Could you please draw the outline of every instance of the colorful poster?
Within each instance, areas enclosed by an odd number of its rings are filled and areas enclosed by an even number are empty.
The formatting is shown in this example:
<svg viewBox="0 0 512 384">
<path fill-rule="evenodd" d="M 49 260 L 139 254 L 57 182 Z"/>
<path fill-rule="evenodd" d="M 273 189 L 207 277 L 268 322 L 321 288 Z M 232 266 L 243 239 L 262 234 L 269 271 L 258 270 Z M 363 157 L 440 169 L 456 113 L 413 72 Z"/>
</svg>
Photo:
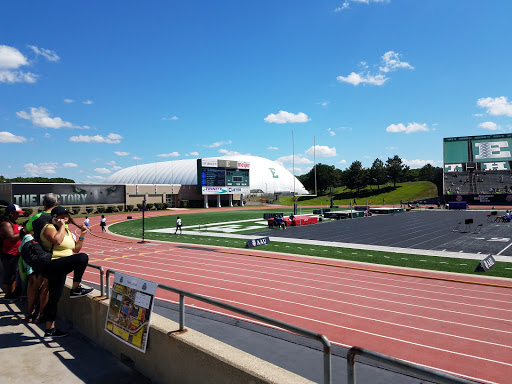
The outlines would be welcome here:
<svg viewBox="0 0 512 384">
<path fill-rule="evenodd" d="M 115 274 L 111 297 L 105 326 L 105 330 L 113 336 L 125 343 L 142 352 L 146 351 L 147 340 L 150 326 L 150 320 L 154 302 L 156 291 L 158 284 L 154 282 L 149 281 L 121 273 L 117 272 Z"/>
</svg>

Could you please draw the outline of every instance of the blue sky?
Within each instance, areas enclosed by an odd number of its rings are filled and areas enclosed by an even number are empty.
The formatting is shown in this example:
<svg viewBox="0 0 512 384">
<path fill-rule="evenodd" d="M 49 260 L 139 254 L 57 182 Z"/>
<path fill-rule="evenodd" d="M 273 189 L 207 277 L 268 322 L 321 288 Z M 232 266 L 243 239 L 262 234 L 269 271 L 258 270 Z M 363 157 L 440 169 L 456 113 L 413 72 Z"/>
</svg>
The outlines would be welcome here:
<svg viewBox="0 0 512 384">
<path fill-rule="evenodd" d="M 119 169 L 139 164 L 188 158 L 246 154 L 277 160 L 291 170 L 292 130 L 295 138 L 295 174 L 306 173 L 313 165 L 313 136 L 316 140 L 316 161 L 343 169 L 358 159 L 368 168 L 375 159 L 398 155 L 414 169 L 428 163 L 442 165 L 442 137 L 500 133 L 512 131 L 512 65 L 511 1 L 439 0 L 256 1 L 90 1 L 86 2 L 34 1 L 1 2 L 0 10 L 0 174 L 9 177 L 24 176 L 69 177 L 78 182 L 98 182 Z"/>
</svg>

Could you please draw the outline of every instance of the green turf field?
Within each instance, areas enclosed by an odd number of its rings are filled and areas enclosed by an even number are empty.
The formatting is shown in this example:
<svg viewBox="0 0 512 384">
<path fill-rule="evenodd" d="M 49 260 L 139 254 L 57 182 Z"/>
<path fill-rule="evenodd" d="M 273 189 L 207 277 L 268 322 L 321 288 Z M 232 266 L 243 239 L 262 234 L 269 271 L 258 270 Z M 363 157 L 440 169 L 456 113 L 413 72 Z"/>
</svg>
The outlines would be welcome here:
<svg viewBox="0 0 512 384">
<path fill-rule="evenodd" d="M 363 250 L 338 247 L 300 245 L 289 243 L 274 242 L 265 246 L 259 247 L 257 250 L 315 256 L 327 258 L 367 262 L 371 263 L 406 267 L 462 273 L 475 274 L 474 270 L 478 262 L 477 260 L 459 259 Z M 243 234 L 256 231 L 254 229 L 248 230 L 244 229 L 254 224 L 254 221 L 261 222 L 261 230 L 268 229 L 264 224 L 263 213 L 282 212 L 286 215 L 291 214 L 291 209 L 279 210 L 250 210 L 195 213 L 181 215 L 184 230 L 201 231 L 201 235 L 177 235 L 166 233 L 145 232 L 145 239 L 154 240 L 196 244 L 222 246 L 234 248 L 245 248 L 245 239 L 215 237 L 210 234 L 217 233 L 216 226 L 210 227 L 206 224 L 223 223 L 220 227 L 224 226 L 228 223 L 246 220 L 252 220 L 247 222 L 241 222 L 237 224 L 240 228 L 236 233 Z M 138 219 L 118 223 L 110 226 L 109 230 L 118 234 L 141 239 L 142 235 L 142 221 Z M 145 227 L 146 231 L 154 229 L 175 228 L 176 215 L 150 218 L 145 220 Z M 512 263 L 499 262 L 485 275 L 512 278 Z M 302 214 L 310 213 L 313 209 L 303 209 Z"/>
</svg>

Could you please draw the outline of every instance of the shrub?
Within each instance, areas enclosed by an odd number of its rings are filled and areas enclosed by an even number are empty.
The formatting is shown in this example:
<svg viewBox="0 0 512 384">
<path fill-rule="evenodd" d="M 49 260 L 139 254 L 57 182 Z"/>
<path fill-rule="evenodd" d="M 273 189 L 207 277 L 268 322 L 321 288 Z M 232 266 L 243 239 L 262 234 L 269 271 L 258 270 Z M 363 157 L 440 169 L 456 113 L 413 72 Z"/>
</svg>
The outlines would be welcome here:
<svg viewBox="0 0 512 384">
<path fill-rule="evenodd" d="M 142 204 L 136 204 L 139 211 L 142 211 Z"/>
<path fill-rule="evenodd" d="M 155 209 L 157 210 L 161 210 L 162 208 L 162 203 L 155 203 L 154 206 L 155 204 Z"/>
<path fill-rule="evenodd" d="M 97 211 L 95 212 L 100 213 L 104 213 L 105 211 L 105 207 L 103 206 L 98 206 L 97 209 Z"/>
<path fill-rule="evenodd" d="M 189 201 L 187 200 L 180 200 L 180 207 L 185 208 L 187 208 L 189 205 Z"/>
<path fill-rule="evenodd" d="M 148 211 L 152 209 L 154 205 L 153 203 L 146 203 L 146 210 L 148 210 Z"/>
<path fill-rule="evenodd" d="M 134 205 L 127 205 L 126 208 L 127 211 L 129 212 L 133 211 L 134 207 Z"/>
<path fill-rule="evenodd" d="M 117 212 L 117 208 L 114 206 L 107 206 L 106 212 L 109 213 L 113 213 Z"/>
<path fill-rule="evenodd" d="M 87 206 L 86 209 L 86 213 L 89 214 L 93 212 L 94 211 L 94 207 L 90 206 Z"/>
<path fill-rule="evenodd" d="M 81 207 L 79 206 L 73 206 L 72 209 L 73 214 L 76 215 L 81 211 Z"/>
<path fill-rule="evenodd" d="M 118 205 L 117 208 L 119 212 L 122 212 L 124 208 L 124 206 L 122 205 Z"/>
<path fill-rule="evenodd" d="M 33 209 L 29 208 L 22 208 L 22 209 L 24 212 L 23 217 L 28 217 L 33 213 Z"/>
</svg>

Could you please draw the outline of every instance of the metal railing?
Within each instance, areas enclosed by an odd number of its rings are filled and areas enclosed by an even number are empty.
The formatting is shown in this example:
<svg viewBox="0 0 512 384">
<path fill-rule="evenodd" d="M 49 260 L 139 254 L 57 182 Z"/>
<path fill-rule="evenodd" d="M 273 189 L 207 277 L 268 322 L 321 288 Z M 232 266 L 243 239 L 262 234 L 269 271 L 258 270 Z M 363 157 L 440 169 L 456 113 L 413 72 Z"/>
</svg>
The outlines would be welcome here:
<svg viewBox="0 0 512 384">
<path fill-rule="evenodd" d="M 105 295 L 104 282 L 104 270 L 103 266 L 99 266 L 92 264 L 89 263 L 88 266 L 89 267 L 96 269 L 98 269 L 100 272 L 100 288 L 101 296 Z"/>
<path fill-rule="evenodd" d="M 175 293 L 179 295 L 179 330 L 182 331 L 185 329 L 185 296 L 197 300 L 247 317 L 285 330 L 302 336 L 316 340 L 321 342 L 323 346 L 323 372 L 324 384 L 332 384 L 331 349 L 331 345 L 328 339 L 324 335 L 275 319 L 250 311 L 204 296 L 159 283 L 158 288 Z M 106 281 L 106 288 L 105 293 L 107 299 L 110 298 L 110 275 L 117 272 L 113 269 L 107 269 L 105 277 Z M 104 295 L 103 280 L 104 272 L 103 267 L 90 264 L 88 266 L 100 270 L 101 288 L 102 297 Z"/>
<path fill-rule="evenodd" d="M 441 384 L 475 384 L 475 382 L 455 376 L 447 374 L 409 362 L 382 354 L 355 346 L 350 348 L 347 354 L 347 384 L 355 384 L 356 382 L 355 359 L 358 355 L 383 364 L 388 366 L 397 368 L 411 374 L 417 374 L 421 376 L 421 378 L 432 379 Z"/>
</svg>

